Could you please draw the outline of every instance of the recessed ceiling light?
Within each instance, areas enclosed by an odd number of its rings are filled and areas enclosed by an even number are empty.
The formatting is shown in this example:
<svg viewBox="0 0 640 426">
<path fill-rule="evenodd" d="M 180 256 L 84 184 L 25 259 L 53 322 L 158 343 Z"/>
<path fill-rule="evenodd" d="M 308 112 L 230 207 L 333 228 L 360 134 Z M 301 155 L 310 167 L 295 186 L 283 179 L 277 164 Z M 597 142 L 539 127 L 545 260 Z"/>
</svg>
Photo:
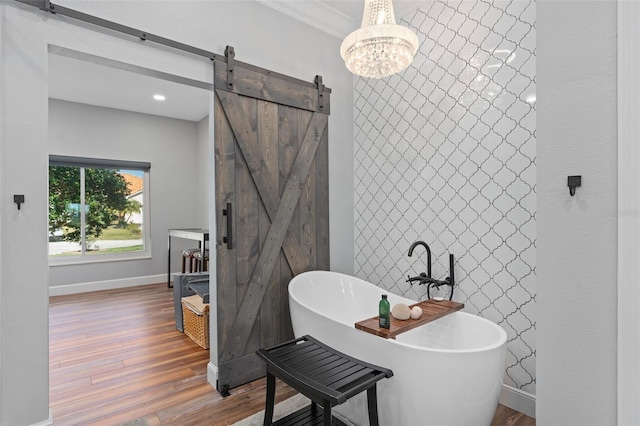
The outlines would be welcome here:
<svg viewBox="0 0 640 426">
<path fill-rule="evenodd" d="M 164 95 L 158 94 L 156 94 L 152 97 L 156 100 L 159 101 L 164 101 L 166 99 Z"/>
</svg>

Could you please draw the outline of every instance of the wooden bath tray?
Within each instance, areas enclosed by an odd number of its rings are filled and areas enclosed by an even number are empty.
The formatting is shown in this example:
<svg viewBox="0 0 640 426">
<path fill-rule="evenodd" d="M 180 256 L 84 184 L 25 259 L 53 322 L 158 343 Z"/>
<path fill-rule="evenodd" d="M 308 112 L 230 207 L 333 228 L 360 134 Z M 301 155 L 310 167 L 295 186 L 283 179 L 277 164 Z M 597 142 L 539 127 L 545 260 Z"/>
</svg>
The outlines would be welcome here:
<svg viewBox="0 0 640 426">
<path fill-rule="evenodd" d="M 433 300 L 426 300 L 409 306 L 410 309 L 417 305 L 422 309 L 422 313 L 421 317 L 417 319 L 399 320 L 390 315 L 390 329 L 379 328 L 379 317 L 377 316 L 355 323 L 355 327 L 360 330 L 385 338 L 394 338 L 400 334 L 459 310 L 463 308 L 464 304 L 457 302 L 446 300 L 439 301 Z"/>
</svg>

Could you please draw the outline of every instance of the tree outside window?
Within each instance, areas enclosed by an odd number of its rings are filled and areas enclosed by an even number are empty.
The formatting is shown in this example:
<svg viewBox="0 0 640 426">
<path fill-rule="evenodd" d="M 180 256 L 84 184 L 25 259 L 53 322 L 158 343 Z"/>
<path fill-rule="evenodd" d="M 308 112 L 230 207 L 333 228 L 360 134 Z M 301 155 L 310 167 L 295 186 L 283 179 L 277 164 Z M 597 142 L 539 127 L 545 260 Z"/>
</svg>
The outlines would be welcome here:
<svg viewBox="0 0 640 426">
<path fill-rule="evenodd" d="M 51 256 L 79 256 L 134 252 L 144 250 L 144 222 L 143 217 L 144 171 L 101 167 L 62 166 L 52 165 L 49 168 L 49 250 Z"/>
</svg>

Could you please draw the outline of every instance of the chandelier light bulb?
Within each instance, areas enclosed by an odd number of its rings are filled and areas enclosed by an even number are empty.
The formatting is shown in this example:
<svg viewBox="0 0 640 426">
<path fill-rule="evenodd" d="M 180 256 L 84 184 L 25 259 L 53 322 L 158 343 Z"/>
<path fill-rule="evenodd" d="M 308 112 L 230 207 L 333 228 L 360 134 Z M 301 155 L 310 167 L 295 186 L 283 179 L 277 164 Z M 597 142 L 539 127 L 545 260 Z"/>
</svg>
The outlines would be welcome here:
<svg viewBox="0 0 640 426">
<path fill-rule="evenodd" d="M 416 34 L 408 28 L 396 24 L 392 0 L 365 0 L 363 18 L 361 27 L 347 36 L 341 45 L 340 52 L 347 68 L 353 73 L 360 76 L 372 78 L 382 78 L 405 70 L 411 63 L 417 51 L 419 44 Z"/>
</svg>

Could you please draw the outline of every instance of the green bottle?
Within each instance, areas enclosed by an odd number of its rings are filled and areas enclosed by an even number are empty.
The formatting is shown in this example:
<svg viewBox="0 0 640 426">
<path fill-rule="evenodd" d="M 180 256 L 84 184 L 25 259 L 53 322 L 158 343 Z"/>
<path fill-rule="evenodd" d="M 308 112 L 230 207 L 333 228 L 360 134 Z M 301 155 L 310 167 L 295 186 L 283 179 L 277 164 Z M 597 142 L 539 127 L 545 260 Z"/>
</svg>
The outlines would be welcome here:
<svg viewBox="0 0 640 426">
<path fill-rule="evenodd" d="M 386 294 L 383 294 L 381 299 L 379 303 L 379 327 L 381 328 L 390 329 L 390 305 Z"/>
</svg>

